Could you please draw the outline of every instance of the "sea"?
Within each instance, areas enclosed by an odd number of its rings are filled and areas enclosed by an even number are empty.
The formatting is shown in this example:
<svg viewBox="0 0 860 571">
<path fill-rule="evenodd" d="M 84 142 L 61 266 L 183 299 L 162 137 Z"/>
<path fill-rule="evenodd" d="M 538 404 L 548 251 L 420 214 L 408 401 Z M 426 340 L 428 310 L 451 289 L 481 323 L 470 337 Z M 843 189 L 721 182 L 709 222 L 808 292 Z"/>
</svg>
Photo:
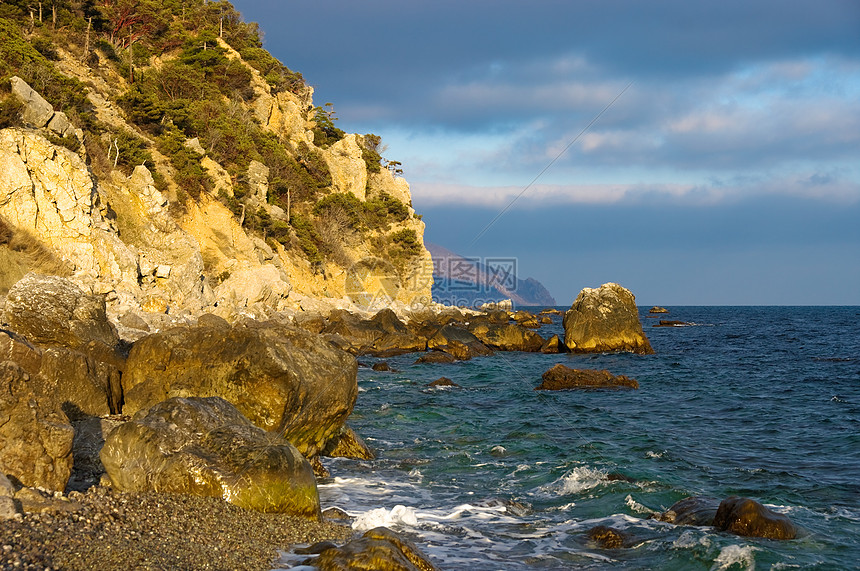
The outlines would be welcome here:
<svg viewBox="0 0 860 571">
<path fill-rule="evenodd" d="M 349 423 L 378 454 L 373 461 L 332 459 L 325 462 L 333 476 L 318 485 L 323 508 L 338 507 L 352 516 L 356 532 L 385 525 L 413 540 L 440 569 L 499 570 L 544 569 L 722 569 L 860 569 L 860 307 L 686 307 L 653 318 L 641 307 L 640 319 L 656 353 L 644 356 L 624 353 L 583 355 L 506 352 L 451 364 L 414 364 L 418 353 L 385 359 L 396 372 L 376 372 L 365 366 L 359 369 L 359 396 Z M 787 516 L 802 530 L 798 538 L 787 541 L 740 537 L 708 527 L 675 526 L 649 517 L 694 494 L 722 499 L 732 495 L 750 497 Z M 543 373 L 558 362 L 574 368 L 605 369 L 637 379 L 639 390 L 535 391 Z M 603 550 L 588 539 L 588 530 L 601 524 L 628 533 L 628 547 Z M 558 315 L 539 331 L 544 337 L 564 332 Z M 432 389 L 427 383 L 444 376 L 460 386 Z M 652 327 L 659 319 L 683 321 L 687 326 Z M 381 360 L 362 356 L 364 366 Z"/>
</svg>

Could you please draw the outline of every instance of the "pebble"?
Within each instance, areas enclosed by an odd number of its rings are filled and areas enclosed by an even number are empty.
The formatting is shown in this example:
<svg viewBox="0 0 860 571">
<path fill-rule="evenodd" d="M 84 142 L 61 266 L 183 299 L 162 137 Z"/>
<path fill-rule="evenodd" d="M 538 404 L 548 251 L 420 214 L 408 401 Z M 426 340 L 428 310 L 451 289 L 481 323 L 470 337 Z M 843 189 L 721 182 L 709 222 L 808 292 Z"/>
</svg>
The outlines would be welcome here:
<svg viewBox="0 0 860 571">
<path fill-rule="evenodd" d="M 236 507 L 219 498 L 149 493 L 125 493 L 101 487 L 94 487 L 73 499 L 80 504 L 80 510 L 72 513 L 61 511 L 25 515 L 19 520 L 0 521 L 0 569 L 44 570 L 53 568 L 75 571 L 178 568 L 210 570 L 219 569 L 270 570 L 277 558 L 278 552 L 294 544 L 311 544 L 325 540 L 344 541 L 354 534 L 349 527 L 330 522 L 321 522 L 279 514 L 265 514 Z"/>
</svg>

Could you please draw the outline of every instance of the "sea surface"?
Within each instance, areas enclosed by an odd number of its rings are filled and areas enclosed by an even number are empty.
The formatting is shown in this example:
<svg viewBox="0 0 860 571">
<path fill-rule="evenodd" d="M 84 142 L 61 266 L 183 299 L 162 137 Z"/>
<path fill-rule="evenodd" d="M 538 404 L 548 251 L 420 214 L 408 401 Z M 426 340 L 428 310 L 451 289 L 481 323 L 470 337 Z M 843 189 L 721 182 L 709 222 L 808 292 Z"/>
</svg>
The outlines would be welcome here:
<svg viewBox="0 0 860 571">
<path fill-rule="evenodd" d="M 413 364 L 418 354 L 386 359 L 399 373 L 359 369 L 359 396 L 350 424 L 379 455 L 375 461 L 327 460 L 333 477 L 319 486 L 323 508 L 337 506 L 355 517 L 353 527 L 359 531 L 384 524 L 411 537 L 443 569 L 495 570 L 546 569 L 860 569 L 860 307 L 669 307 L 671 313 L 651 319 L 641 307 L 642 323 L 657 354 L 548 355 L 510 352 L 453 364 Z M 743 538 L 706 527 L 675 526 L 648 518 L 690 495 L 750 497 L 791 518 L 803 531 L 799 538 L 789 541 Z M 599 368 L 638 379 L 638 391 L 535 391 L 542 373 L 558 362 L 576 368 Z M 586 531 L 600 524 L 620 529 L 634 537 L 630 548 L 601 549 L 588 540 Z M 426 384 L 445 375 L 461 387 L 429 388 Z M 653 328 L 659 318 L 693 323 L 685 327 Z M 538 331 L 544 336 L 564 333 L 559 316 L 553 324 Z M 377 359 L 359 358 L 366 365 Z"/>
</svg>

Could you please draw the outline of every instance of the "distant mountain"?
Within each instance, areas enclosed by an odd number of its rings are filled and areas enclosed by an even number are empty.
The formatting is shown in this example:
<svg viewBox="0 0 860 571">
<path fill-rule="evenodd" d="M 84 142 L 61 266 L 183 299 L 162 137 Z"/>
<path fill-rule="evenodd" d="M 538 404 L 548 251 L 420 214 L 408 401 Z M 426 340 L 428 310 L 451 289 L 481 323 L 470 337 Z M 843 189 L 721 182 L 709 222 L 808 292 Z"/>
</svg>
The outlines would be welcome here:
<svg viewBox="0 0 860 571">
<path fill-rule="evenodd" d="M 510 299 L 517 306 L 555 306 L 556 302 L 547 289 L 538 281 L 533 278 L 519 279 L 517 259 L 498 257 L 472 258 L 462 256 L 435 244 L 425 243 L 432 257 L 434 281 L 432 292 L 434 302 L 463 306 L 478 306 L 484 303 Z"/>
</svg>

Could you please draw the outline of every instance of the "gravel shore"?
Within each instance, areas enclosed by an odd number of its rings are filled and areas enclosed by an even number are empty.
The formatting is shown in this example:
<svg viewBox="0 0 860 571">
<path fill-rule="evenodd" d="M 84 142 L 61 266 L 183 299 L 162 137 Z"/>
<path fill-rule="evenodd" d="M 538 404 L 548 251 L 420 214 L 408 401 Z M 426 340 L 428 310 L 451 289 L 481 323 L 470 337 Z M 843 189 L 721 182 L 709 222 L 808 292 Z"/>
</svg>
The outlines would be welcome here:
<svg viewBox="0 0 860 571">
<path fill-rule="evenodd" d="M 94 487 L 83 493 L 70 492 L 69 502 L 57 502 L 61 509 L 40 513 L 25 514 L 21 520 L 0 521 L 0 569 L 60 569 L 74 571 L 149 569 L 226 570 L 272 570 L 279 551 L 291 545 L 328 540 L 343 542 L 354 533 L 349 527 L 327 522 L 322 523 L 280 514 L 267 514 L 241 509 L 217 498 L 149 493 L 124 493 L 101 487 Z"/>
</svg>

